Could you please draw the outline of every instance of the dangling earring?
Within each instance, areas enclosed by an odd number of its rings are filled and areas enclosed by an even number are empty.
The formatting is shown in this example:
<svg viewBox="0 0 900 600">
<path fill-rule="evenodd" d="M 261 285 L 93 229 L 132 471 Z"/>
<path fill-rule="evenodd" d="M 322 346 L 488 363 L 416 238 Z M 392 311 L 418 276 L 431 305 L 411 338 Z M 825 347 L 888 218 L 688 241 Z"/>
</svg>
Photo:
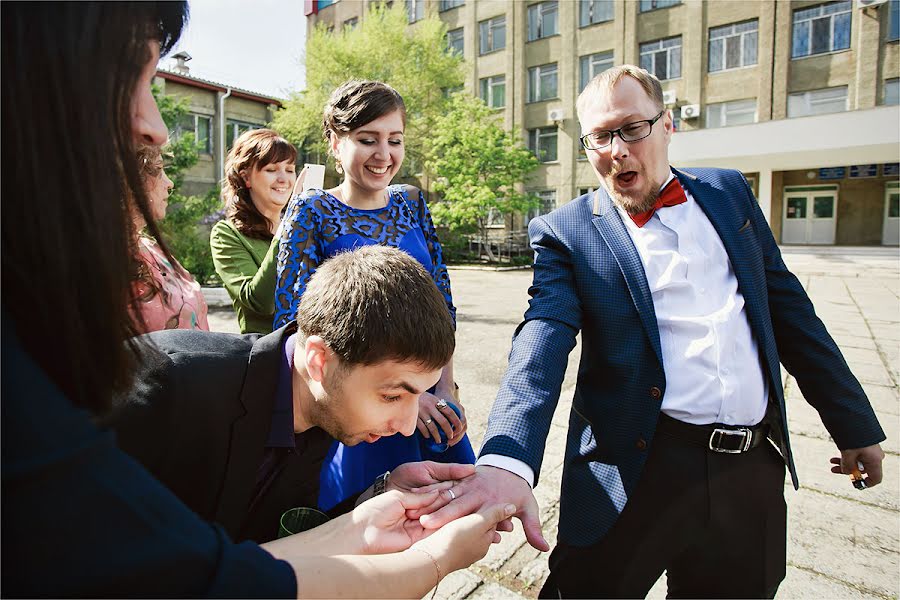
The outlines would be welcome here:
<svg viewBox="0 0 900 600">
<path fill-rule="evenodd" d="M 338 174 L 343 174 L 343 168 L 341 163 L 339 159 L 335 158 L 335 168 Z"/>
</svg>

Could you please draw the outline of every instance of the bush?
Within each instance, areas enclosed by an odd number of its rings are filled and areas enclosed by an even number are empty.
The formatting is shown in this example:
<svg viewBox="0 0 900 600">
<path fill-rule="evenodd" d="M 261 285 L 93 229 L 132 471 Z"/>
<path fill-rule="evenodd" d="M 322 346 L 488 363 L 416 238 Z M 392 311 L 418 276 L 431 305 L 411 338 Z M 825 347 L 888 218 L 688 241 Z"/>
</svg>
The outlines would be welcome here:
<svg viewBox="0 0 900 600">
<path fill-rule="evenodd" d="M 221 281 L 214 269 L 209 241 L 210 230 L 213 224 L 224 217 L 224 212 L 217 188 L 210 190 L 205 196 L 182 196 L 176 193 L 170 197 L 167 216 L 160 224 L 164 238 L 174 256 L 182 265 L 202 285 L 222 285 Z"/>
</svg>

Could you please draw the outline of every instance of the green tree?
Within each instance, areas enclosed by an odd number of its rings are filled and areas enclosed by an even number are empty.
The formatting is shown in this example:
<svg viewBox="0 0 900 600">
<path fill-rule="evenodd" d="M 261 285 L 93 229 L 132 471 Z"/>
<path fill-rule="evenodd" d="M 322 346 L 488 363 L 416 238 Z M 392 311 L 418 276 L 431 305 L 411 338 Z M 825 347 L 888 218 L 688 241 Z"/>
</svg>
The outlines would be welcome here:
<svg viewBox="0 0 900 600">
<path fill-rule="evenodd" d="M 210 226 L 222 217 L 218 188 L 213 189 L 203 196 L 185 196 L 180 190 L 186 171 L 198 162 L 199 153 L 193 132 L 184 132 L 177 136 L 172 135 L 165 149 L 165 170 L 174 185 L 173 191 L 169 198 L 167 216 L 159 223 L 166 242 L 175 257 L 201 284 L 214 283 L 218 281 L 213 265 L 209 243 Z M 154 86 L 153 93 L 163 119 L 169 131 L 174 133 L 178 124 L 190 118 L 187 99 L 161 93 L 160 89 Z"/>
<path fill-rule="evenodd" d="M 490 245 L 486 243 L 491 214 L 498 213 L 507 216 L 528 211 L 539 206 L 539 199 L 535 195 L 519 191 L 528 174 L 538 166 L 538 160 L 521 142 L 517 135 L 500 127 L 496 114 L 480 100 L 461 92 L 452 95 L 447 111 L 436 119 L 426 166 L 436 177 L 434 188 L 442 197 L 441 201 L 434 203 L 431 208 L 436 223 L 451 229 L 477 231 L 489 261 L 495 260 Z"/>
<path fill-rule="evenodd" d="M 322 139 L 322 111 L 332 91 L 345 81 L 352 78 L 384 81 L 396 89 L 402 96 L 407 107 L 406 160 L 403 176 L 420 170 L 437 117 L 442 113 L 447 102 L 445 90 L 462 87 L 464 74 L 462 58 L 448 51 L 446 40 L 446 25 L 433 14 L 410 27 L 403 2 L 396 1 L 391 8 L 383 4 L 374 4 L 357 27 L 335 32 L 319 25 L 307 39 L 305 59 L 307 90 L 293 95 L 274 119 L 273 127 L 298 146 L 310 151 L 324 152 L 326 148 Z"/>
</svg>

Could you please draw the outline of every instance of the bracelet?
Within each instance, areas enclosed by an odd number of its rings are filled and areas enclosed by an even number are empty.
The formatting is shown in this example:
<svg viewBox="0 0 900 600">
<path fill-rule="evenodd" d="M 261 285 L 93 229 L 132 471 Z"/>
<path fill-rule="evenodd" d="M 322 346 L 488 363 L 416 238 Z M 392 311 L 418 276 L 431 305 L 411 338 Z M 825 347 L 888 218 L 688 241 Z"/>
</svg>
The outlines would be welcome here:
<svg viewBox="0 0 900 600">
<path fill-rule="evenodd" d="M 373 497 L 382 494 L 386 491 L 386 488 L 390 474 L 390 471 L 388 471 L 377 477 L 374 483 L 373 493 Z"/>
<path fill-rule="evenodd" d="M 411 549 L 420 552 L 429 558 L 433 564 L 437 573 L 437 580 L 435 584 L 435 592 L 437 587 L 441 581 L 443 577 L 442 571 L 440 566 L 436 559 L 430 553 L 423 549 L 414 547 L 409 548 Z"/>
</svg>

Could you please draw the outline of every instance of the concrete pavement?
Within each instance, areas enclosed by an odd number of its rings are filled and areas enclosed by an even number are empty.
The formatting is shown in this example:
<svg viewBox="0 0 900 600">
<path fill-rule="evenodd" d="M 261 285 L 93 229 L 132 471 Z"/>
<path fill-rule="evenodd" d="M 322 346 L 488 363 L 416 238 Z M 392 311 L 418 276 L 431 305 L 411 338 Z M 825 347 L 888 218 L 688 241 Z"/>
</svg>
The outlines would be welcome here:
<svg viewBox="0 0 900 600">
<path fill-rule="evenodd" d="M 898 598 L 900 591 L 900 403 L 898 396 L 900 357 L 900 253 L 896 248 L 783 248 L 785 262 L 799 277 L 856 376 L 860 379 L 887 433 L 884 484 L 861 493 L 853 488 L 846 477 L 830 473 L 828 460 L 838 454 L 815 410 L 802 400 L 802 393 L 793 377 L 785 377 L 789 422 L 801 489 L 795 492 L 787 479 L 785 489 L 789 523 L 787 576 L 779 591 L 778 598 Z M 512 334 L 527 305 L 531 271 L 493 272 L 450 269 L 458 315 L 458 340 L 455 369 L 469 420 L 469 434 L 476 449 L 480 446 L 491 404 L 504 371 Z M 437 599 L 534 598 L 547 574 L 547 557 L 529 547 L 518 527 L 470 569 L 449 575 L 438 587 Z M 541 482 L 534 492 L 540 505 L 545 537 L 555 540 L 561 469 L 567 420 L 580 348 L 576 348 L 569 357 L 569 368 L 548 440 Z M 212 310 L 209 322 L 214 330 L 236 331 L 235 321 L 229 310 Z M 664 576 L 651 591 L 649 598 L 665 598 Z"/>
</svg>

